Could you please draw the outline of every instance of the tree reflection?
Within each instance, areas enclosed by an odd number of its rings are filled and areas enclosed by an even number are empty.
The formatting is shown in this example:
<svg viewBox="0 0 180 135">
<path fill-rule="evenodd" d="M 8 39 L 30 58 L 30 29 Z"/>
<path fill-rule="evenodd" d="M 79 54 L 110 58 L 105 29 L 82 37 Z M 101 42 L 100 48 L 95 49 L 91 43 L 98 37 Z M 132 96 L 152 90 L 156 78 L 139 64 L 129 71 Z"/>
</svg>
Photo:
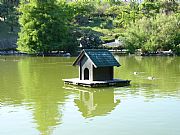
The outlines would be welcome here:
<svg viewBox="0 0 180 135">
<path fill-rule="evenodd" d="M 0 102 L 3 104 L 12 105 L 10 104 L 17 105 L 21 104 L 24 98 L 23 94 L 21 92 L 20 86 L 21 88 L 20 78 L 18 70 L 18 60 L 15 61 L 16 58 L 14 57 L 5 57 L 1 56 L 0 61 Z"/>
<path fill-rule="evenodd" d="M 60 76 L 57 75 L 59 74 L 65 70 L 69 70 L 70 67 L 64 68 L 59 68 L 61 61 L 57 62 L 60 59 L 52 58 L 51 59 L 45 58 L 37 58 L 35 59 L 31 57 L 23 60 L 18 64 L 19 67 L 22 86 L 22 92 L 25 98 L 25 100 L 28 104 L 28 106 L 32 106 L 34 120 L 37 125 L 37 129 L 39 130 L 42 135 L 49 135 L 53 132 L 53 128 L 54 128 L 59 124 L 61 123 L 63 114 L 62 112 L 65 101 L 64 89 L 59 89 L 62 87 L 63 83 L 61 79 L 66 77 Z"/>
<path fill-rule="evenodd" d="M 33 121 L 36 125 L 36 129 L 43 135 L 48 135 L 52 134 L 54 128 L 58 125 L 62 123 L 64 105 L 67 97 L 71 98 L 70 93 L 65 92 L 62 88 L 64 84 L 62 80 L 64 78 L 72 78 L 78 76 L 78 69 L 71 66 L 73 59 L 55 58 L 37 58 L 39 57 L 16 58 L 21 60 L 14 60 L 15 57 L 9 57 L 4 61 L 0 61 L 0 105 L 5 106 L 10 104 L 14 106 L 19 105 L 26 109 L 31 109 L 33 116 Z M 153 99 L 161 97 L 163 98 L 167 96 L 174 97 L 178 97 L 180 89 L 180 57 L 115 57 L 120 59 L 121 67 L 114 70 L 116 78 L 128 79 L 132 80 L 130 87 L 116 88 L 116 95 L 112 87 L 105 89 L 86 89 L 81 87 L 78 91 L 78 98 L 72 100 L 79 109 L 83 117 L 88 118 L 98 116 L 106 115 L 110 113 L 120 104 L 120 100 L 117 100 L 115 96 L 128 96 L 134 97 L 137 95 L 143 96 L 145 100 L 149 99 Z M 155 80 L 148 80 L 147 76 L 155 76 Z M 134 76 L 133 72 L 138 72 L 138 74 Z"/>
<path fill-rule="evenodd" d="M 179 95 L 180 81 L 180 57 L 148 57 L 134 56 L 118 57 L 119 56 L 115 57 L 119 60 L 122 66 L 119 68 L 115 68 L 115 77 L 120 78 L 133 80 L 131 82 L 131 91 L 137 90 L 137 93 L 133 93 L 136 94 L 140 94 L 147 98 L 154 98 L 158 95 L 159 97 L 163 97 L 168 96 L 170 95 L 174 97 L 178 97 Z M 147 78 L 153 76 L 154 78 L 152 81 Z M 133 72 L 137 72 L 136 76 L 135 74 L 134 76 Z"/>
</svg>

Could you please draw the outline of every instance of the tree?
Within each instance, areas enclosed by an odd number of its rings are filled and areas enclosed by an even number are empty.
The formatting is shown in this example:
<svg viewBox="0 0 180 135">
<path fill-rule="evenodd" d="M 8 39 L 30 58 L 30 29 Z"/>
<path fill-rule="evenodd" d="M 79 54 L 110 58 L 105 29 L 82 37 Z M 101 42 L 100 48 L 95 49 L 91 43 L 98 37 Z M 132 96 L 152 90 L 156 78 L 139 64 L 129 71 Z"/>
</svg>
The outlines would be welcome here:
<svg viewBox="0 0 180 135">
<path fill-rule="evenodd" d="M 10 26 L 10 31 L 13 32 L 14 30 L 14 26 L 17 26 L 18 24 L 18 14 L 16 8 L 18 5 L 19 1 L 17 0 L 9 1 L 11 0 L 0 0 L 0 18 L 3 18 L 1 19 L 0 20 L 2 20 L 7 24 Z"/>
<path fill-rule="evenodd" d="M 158 50 L 158 49 L 163 50 L 170 50 L 170 49 L 175 51 L 178 50 L 180 42 L 180 26 L 179 21 L 180 23 L 180 18 L 179 16 L 174 14 L 172 15 L 158 14 L 155 19 L 151 17 L 151 18 L 144 17 L 134 23 L 133 22 L 128 26 L 126 30 L 119 38 L 124 41 L 124 43 L 126 46 L 130 51 L 130 52 L 134 52 L 136 48 L 137 49 L 142 49 L 143 51 L 147 51 L 154 52 Z"/>
<path fill-rule="evenodd" d="M 69 6 L 71 10 L 70 9 L 71 13 L 71 16 L 72 14 L 73 18 L 71 18 L 75 20 L 72 20 L 79 24 L 82 25 L 87 24 L 92 12 L 94 12 L 95 8 L 94 4 L 93 2 L 80 0 L 81 1 L 76 1 L 68 3 Z"/>
<path fill-rule="evenodd" d="M 175 0 L 167 0 L 169 1 L 165 0 L 161 0 L 161 8 L 162 12 L 166 14 L 167 15 L 171 13 L 176 13 L 178 10 L 178 2 Z"/>
<path fill-rule="evenodd" d="M 159 1 L 153 0 L 151 1 L 147 0 L 149 1 L 144 1 L 141 5 L 140 7 L 141 9 L 142 14 L 147 17 L 153 17 L 157 15 L 160 11 L 161 6 Z"/>
<path fill-rule="evenodd" d="M 18 24 L 18 13 L 15 7 L 11 6 L 10 8 L 9 6 L 7 17 L 5 21 L 9 26 L 10 27 L 10 31 L 13 32 L 14 32 L 14 26 L 17 26 Z"/>
<path fill-rule="evenodd" d="M 67 11 L 68 8 L 66 3 L 64 2 L 60 2 L 58 3 L 54 0 L 45 1 L 37 0 L 33 0 L 28 3 L 23 1 L 20 5 L 19 11 L 21 12 L 20 19 L 19 17 L 19 22 L 21 26 L 21 30 L 19 33 L 18 45 L 18 49 L 25 52 L 34 53 L 49 53 L 54 50 L 58 51 L 63 50 L 69 50 L 73 51 L 75 47 L 76 44 L 72 38 L 70 39 L 72 43 L 70 44 L 68 38 L 72 36 L 69 36 L 67 24 L 68 24 L 68 17 L 69 15 Z M 73 45 L 66 48 L 68 42 L 68 45 Z"/>
<path fill-rule="evenodd" d="M 5 21 L 8 10 L 7 5 L 6 5 L 2 3 L 0 3 L 0 19 L 1 17 L 0 22 L 1 20 Z"/>
</svg>

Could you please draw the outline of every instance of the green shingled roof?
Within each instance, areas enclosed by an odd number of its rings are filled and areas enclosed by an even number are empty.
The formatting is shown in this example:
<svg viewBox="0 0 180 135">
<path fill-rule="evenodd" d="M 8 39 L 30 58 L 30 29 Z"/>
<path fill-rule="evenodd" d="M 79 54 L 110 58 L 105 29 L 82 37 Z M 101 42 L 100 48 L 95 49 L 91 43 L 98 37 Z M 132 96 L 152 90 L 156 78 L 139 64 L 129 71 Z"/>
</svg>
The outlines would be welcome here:
<svg viewBox="0 0 180 135">
<path fill-rule="evenodd" d="M 91 60 L 95 67 L 101 67 L 116 66 L 120 66 L 120 65 L 111 53 L 112 52 L 107 51 L 109 50 L 101 49 L 84 49 L 80 54 L 76 60 L 73 65 L 77 65 L 83 56 L 84 55 L 85 55 Z"/>
</svg>

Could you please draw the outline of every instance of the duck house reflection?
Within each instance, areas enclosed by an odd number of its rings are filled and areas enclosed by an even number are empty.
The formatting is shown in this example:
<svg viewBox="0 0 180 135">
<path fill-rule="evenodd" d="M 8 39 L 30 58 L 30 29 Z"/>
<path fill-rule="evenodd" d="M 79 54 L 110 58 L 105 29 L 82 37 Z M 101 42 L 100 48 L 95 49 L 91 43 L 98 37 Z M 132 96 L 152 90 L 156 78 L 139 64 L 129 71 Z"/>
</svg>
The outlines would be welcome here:
<svg viewBox="0 0 180 135">
<path fill-rule="evenodd" d="M 115 100 L 114 95 L 114 91 L 106 91 L 99 90 L 95 91 L 79 91 L 79 99 L 75 99 L 74 101 L 76 105 L 79 109 L 80 112 L 82 112 L 82 116 L 87 118 L 90 117 L 106 115 L 111 112 L 111 111 L 115 109 L 115 108 L 120 102 L 120 100 L 119 99 Z"/>
</svg>

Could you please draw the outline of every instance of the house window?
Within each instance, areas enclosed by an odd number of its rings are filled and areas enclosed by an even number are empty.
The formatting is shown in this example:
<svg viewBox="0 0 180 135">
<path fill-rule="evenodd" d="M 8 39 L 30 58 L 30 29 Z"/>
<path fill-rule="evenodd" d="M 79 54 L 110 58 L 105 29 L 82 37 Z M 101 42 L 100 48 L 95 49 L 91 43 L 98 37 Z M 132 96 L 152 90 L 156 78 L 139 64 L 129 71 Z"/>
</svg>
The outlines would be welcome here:
<svg viewBox="0 0 180 135">
<path fill-rule="evenodd" d="M 90 69 L 86 68 L 84 70 L 84 80 L 89 80 L 89 70 Z"/>
</svg>

